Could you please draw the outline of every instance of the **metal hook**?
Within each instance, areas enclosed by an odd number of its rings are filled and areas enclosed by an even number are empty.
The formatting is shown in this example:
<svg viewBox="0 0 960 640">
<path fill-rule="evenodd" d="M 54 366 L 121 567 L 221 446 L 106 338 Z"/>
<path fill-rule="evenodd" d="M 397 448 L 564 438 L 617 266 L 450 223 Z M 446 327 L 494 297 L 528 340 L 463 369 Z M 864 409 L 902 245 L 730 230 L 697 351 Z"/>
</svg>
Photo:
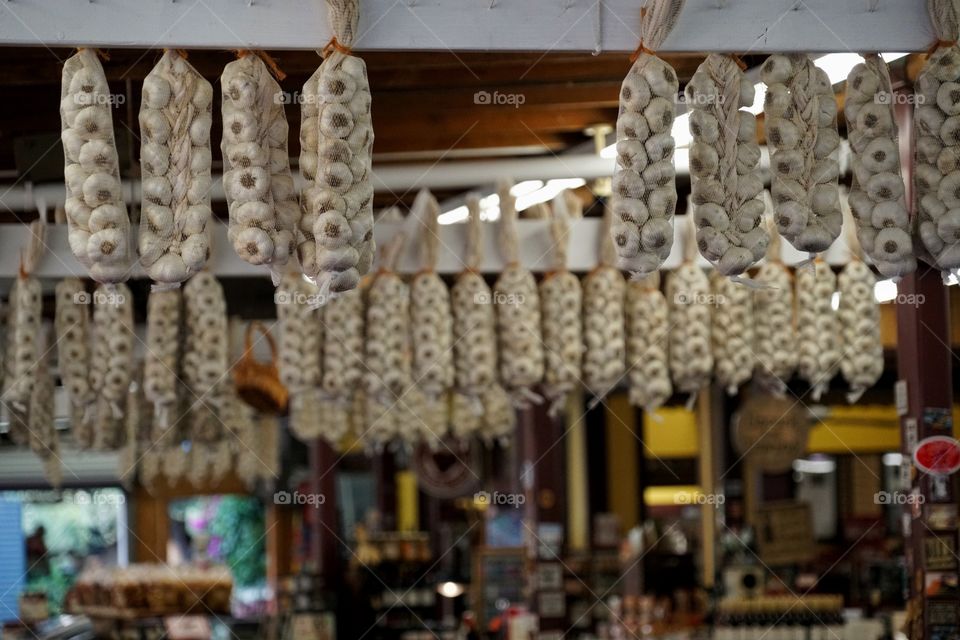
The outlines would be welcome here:
<svg viewBox="0 0 960 640">
<path fill-rule="evenodd" d="M 867 0 L 867 11 L 871 13 L 878 11 L 879 0 Z"/>
</svg>

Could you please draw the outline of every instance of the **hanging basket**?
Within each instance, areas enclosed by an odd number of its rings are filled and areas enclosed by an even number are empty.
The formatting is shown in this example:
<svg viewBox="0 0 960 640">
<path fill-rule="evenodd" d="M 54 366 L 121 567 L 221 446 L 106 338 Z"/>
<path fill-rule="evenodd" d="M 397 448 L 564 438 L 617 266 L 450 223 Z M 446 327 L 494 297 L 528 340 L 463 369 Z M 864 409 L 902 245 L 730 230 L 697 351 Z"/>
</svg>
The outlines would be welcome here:
<svg viewBox="0 0 960 640">
<path fill-rule="evenodd" d="M 288 390 L 280 380 L 277 362 L 277 345 L 269 331 L 260 321 L 253 321 L 246 328 L 244 355 L 235 367 L 235 381 L 238 394 L 248 404 L 263 413 L 285 415 L 288 408 Z M 257 329 L 268 341 L 271 351 L 271 359 L 267 362 L 258 361 L 253 353 L 253 333 Z"/>
</svg>

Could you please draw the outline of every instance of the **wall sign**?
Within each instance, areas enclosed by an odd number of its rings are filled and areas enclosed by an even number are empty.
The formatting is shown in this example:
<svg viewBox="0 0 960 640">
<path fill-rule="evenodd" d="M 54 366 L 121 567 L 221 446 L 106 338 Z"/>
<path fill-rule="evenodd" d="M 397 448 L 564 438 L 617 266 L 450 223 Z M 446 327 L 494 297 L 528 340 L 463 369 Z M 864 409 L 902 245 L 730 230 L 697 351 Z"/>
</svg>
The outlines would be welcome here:
<svg viewBox="0 0 960 640">
<path fill-rule="evenodd" d="M 931 436 L 920 441 L 914 450 L 913 458 L 916 465 L 920 470 L 933 475 L 949 475 L 955 473 L 960 467 L 960 442 L 950 436 Z"/>
<path fill-rule="evenodd" d="M 754 394 L 741 404 L 741 408 L 733 417 L 733 442 L 737 452 L 764 471 L 771 473 L 782 473 L 790 470 L 794 460 L 803 457 L 807 447 L 810 418 L 808 411 L 800 404 L 785 398 L 778 398 L 772 395 Z"/>
</svg>

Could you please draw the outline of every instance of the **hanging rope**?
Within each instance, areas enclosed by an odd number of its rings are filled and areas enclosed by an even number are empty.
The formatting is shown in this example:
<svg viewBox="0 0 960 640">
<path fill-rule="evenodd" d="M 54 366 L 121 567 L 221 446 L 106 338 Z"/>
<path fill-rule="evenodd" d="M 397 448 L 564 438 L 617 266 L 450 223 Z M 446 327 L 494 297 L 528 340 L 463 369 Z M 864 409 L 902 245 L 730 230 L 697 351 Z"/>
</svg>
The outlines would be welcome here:
<svg viewBox="0 0 960 640">
<path fill-rule="evenodd" d="M 483 223 L 480 217 L 480 196 L 475 193 L 471 193 L 466 196 L 466 206 L 468 211 L 466 244 L 465 253 L 465 265 L 468 271 L 479 271 L 483 256 Z"/>
<path fill-rule="evenodd" d="M 656 51 L 660 48 L 673 29 L 685 4 L 685 0 L 650 0 L 647 6 L 641 8 L 641 33 L 640 44 L 630 60 L 634 62 L 641 53 L 656 55 Z"/>
<path fill-rule="evenodd" d="M 512 185 L 509 181 L 501 181 L 498 187 L 500 214 L 500 219 L 498 227 L 498 240 L 505 265 L 519 264 L 519 244 L 517 226 L 516 198 L 510 192 Z"/>
<path fill-rule="evenodd" d="M 411 215 L 417 223 L 417 231 L 420 236 L 420 256 L 421 268 L 426 271 L 435 271 L 439 256 L 439 223 L 438 218 L 440 211 L 438 202 L 428 189 L 424 188 L 418 193 L 411 210 Z"/>
<path fill-rule="evenodd" d="M 321 57 L 326 58 L 336 53 L 343 55 L 352 55 L 352 48 L 358 31 L 359 13 L 359 0 L 327 0 L 328 18 L 333 34 L 329 42 L 318 53 Z"/>
</svg>

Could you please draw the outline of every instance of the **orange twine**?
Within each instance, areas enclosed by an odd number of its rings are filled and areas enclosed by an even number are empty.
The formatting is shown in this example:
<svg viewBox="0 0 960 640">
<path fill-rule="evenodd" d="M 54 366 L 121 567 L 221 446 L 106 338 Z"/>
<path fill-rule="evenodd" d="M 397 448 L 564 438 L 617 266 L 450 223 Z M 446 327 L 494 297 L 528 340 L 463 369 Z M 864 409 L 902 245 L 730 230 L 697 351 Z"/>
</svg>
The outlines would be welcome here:
<svg viewBox="0 0 960 640">
<path fill-rule="evenodd" d="M 631 63 L 633 63 L 644 53 L 656 56 L 656 52 L 645 46 L 642 37 L 637 48 L 629 58 Z M 647 7 L 643 6 L 640 11 L 641 15 L 641 31 L 642 29 L 642 24 L 647 12 Z"/>
<path fill-rule="evenodd" d="M 97 48 L 92 49 L 98 57 L 105 61 L 110 61 L 110 55 L 107 51 Z M 84 51 L 88 47 L 78 47 L 77 50 L 78 53 Z"/>
<path fill-rule="evenodd" d="M 235 50 L 236 58 L 241 59 L 252 53 L 260 58 L 264 62 L 268 69 L 277 81 L 281 81 L 285 79 L 286 75 L 279 67 L 276 61 L 268 54 L 262 50 L 241 50 Z"/>
<path fill-rule="evenodd" d="M 742 71 L 747 71 L 748 66 L 743 59 L 739 56 L 735 54 L 731 54 L 731 58 L 737 65 Z"/>
<path fill-rule="evenodd" d="M 336 36 L 332 36 L 330 40 L 324 47 L 321 54 L 324 58 L 328 57 L 333 51 L 337 51 L 346 55 L 352 55 L 352 51 L 351 48 L 344 45 L 339 42 Z"/>
<path fill-rule="evenodd" d="M 926 53 L 929 55 L 933 54 L 937 49 L 945 47 L 951 47 L 957 45 L 957 40 L 947 40 L 937 39 L 931 46 Z"/>
</svg>

